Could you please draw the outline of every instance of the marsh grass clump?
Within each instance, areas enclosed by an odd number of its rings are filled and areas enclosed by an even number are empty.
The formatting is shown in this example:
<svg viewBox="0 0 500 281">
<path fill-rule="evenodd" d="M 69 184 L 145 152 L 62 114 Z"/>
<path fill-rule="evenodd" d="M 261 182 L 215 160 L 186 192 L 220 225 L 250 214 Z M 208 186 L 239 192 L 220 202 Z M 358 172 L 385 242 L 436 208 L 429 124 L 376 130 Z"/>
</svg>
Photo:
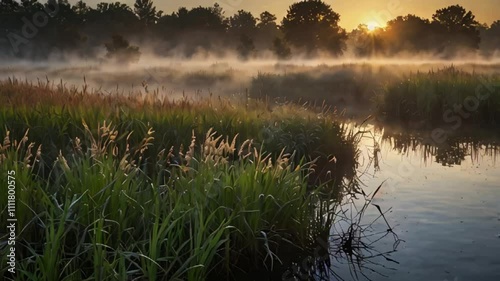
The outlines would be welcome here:
<svg viewBox="0 0 500 281">
<path fill-rule="evenodd" d="M 346 127 L 338 123 L 333 114 L 325 109 L 319 112 L 292 104 L 278 105 L 250 99 L 242 101 L 208 97 L 201 101 L 190 99 L 171 100 L 157 92 L 129 95 L 109 94 L 53 84 L 49 81 L 32 84 L 12 79 L 0 83 L 0 122 L 4 128 L 0 150 L 0 173 L 16 170 L 18 223 L 23 226 L 18 233 L 18 276 L 22 279 L 45 280 L 129 279 L 172 280 L 236 279 L 253 270 L 273 271 L 289 261 L 291 248 L 307 252 L 318 235 L 328 233 L 333 215 L 331 211 L 337 199 L 344 175 L 355 169 L 355 160 L 342 160 L 355 157 L 355 139 L 348 136 Z M 5 255 L 1 255 L 1 274 L 5 274 Z M 7 220 L 6 209 L 1 209 L 0 219 Z M 0 202 L 6 207 L 6 198 L 2 197 Z"/>
<path fill-rule="evenodd" d="M 110 123 L 105 122 L 98 130 L 97 137 L 85 123 L 83 135 L 74 142 L 74 152 L 65 154 L 60 151 L 51 171 L 54 176 L 48 179 L 37 176 L 33 169 L 44 159 L 43 147 L 34 152 L 35 144 L 29 142 L 28 133 L 19 141 L 14 141 L 7 132 L 1 148 L 0 171 L 15 170 L 18 182 L 18 218 L 23 227 L 18 236 L 19 276 L 38 280 L 75 279 L 104 279 L 112 276 L 124 280 L 131 277 L 154 279 L 204 280 L 214 269 L 227 269 L 230 274 L 238 262 L 271 267 L 280 263 L 280 257 L 275 253 L 279 244 L 286 242 L 291 247 L 301 248 L 311 242 L 310 229 L 329 226 L 311 225 L 307 216 L 317 194 L 309 190 L 307 178 L 311 171 L 311 163 L 304 162 L 292 168 L 289 155 L 282 153 L 275 160 L 255 147 L 249 139 L 237 147 L 235 136 L 231 141 L 209 130 L 202 145 L 197 145 L 194 135 L 186 152 L 161 151 L 154 172 L 146 174 L 142 167 L 156 133 L 150 128 L 139 143 L 133 144 L 130 132 L 121 133 Z M 1 218 L 6 219 L 6 211 L 2 209 Z"/>
<path fill-rule="evenodd" d="M 321 166 L 316 169 L 325 175 L 330 171 L 340 179 L 346 175 L 353 175 L 356 165 L 351 159 L 356 148 L 355 143 L 347 138 L 347 128 L 339 121 L 337 113 L 326 105 L 319 107 L 301 106 L 290 103 L 275 103 L 268 100 L 242 99 L 234 99 L 209 96 L 195 99 L 186 97 L 179 99 L 172 99 L 156 90 L 127 95 L 116 93 L 104 93 L 86 88 L 67 87 L 63 82 L 56 84 L 50 81 L 38 81 L 38 83 L 28 83 L 13 79 L 0 83 L 0 101 L 7 106 L 0 108 L 0 123 L 9 129 L 13 137 L 21 137 L 27 129 L 31 130 L 33 142 L 40 144 L 45 148 L 46 157 L 40 168 L 45 177 L 52 176 L 49 171 L 60 150 L 70 153 L 73 149 L 72 143 L 85 129 L 81 120 L 85 120 L 89 128 L 101 128 L 103 119 L 115 125 L 117 131 L 135 132 L 129 137 L 133 143 L 140 143 L 139 135 L 146 133 L 150 127 L 154 127 L 156 136 L 152 141 L 151 148 L 145 152 L 143 166 L 145 173 L 153 171 L 159 151 L 175 147 L 176 154 L 186 140 L 191 139 L 193 131 L 197 139 L 203 139 L 209 129 L 229 135 L 239 135 L 238 140 L 252 139 L 256 147 L 261 148 L 275 160 L 284 148 L 284 153 L 294 155 L 292 165 L 296 165 L 303 158 L 308 162 L 320 158 L 317 163 L 327 163 L 325 159 L 338 159 L 325 167 Z M 118 142 L 118 151 L 126 151 L 123 142 Z"/>
<path fill-rule="evenodd" d="M 378 110 L 384 120 L 390 123 L 397 122 L 415 127 L 425 128 L 435 126 L 447 125 L 457 129 L 464 124 L 471 126 L 486 128 L 496 126 L 500 120 L 500 76 L 496 74 L 487 75 L 473 72 L 465 72 L 454 67 L 450 67 L 435 71 L 411 73 L 399 82 L 387 84 L 376 98 Z"/>
<path fill-rule="evenodd" d="M 377 78 L 370 72 L 366 70 L 362 71 L 358 69 L 341 69 L 334 71 L 327 67 L 318 69 L 315 73 L 296 71 L 282 74 L 270 73 L 260 73 L 252 79 L 250 87 L 250 94 L 254 97 L 261 97 L 284 98 L 296 102 L 299 100 L 312 103 L 325 101 L 342 107 L 349 105 L 356 105 L 358 108 L 366 106 L 374 87 L 376 87 L 378 82 Z"/>
</svg>

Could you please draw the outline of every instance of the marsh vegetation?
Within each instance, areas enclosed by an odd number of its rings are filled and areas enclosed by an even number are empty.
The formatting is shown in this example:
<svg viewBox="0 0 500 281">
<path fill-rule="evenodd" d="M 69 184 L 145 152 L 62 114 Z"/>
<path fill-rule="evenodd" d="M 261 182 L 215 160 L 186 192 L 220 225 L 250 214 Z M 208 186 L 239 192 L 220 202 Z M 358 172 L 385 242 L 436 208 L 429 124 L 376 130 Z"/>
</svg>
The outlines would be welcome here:
<svg viewBox="0 0 500 281">
<path fill-rule="evenodd" d="M 380 280 L 380 276 L 391 276 L 396 280 L 429 280 L 423 272 L 434 265 L 433 277 L 440 276 L 445 265 L 436 266 L 415 246 L 424 248 L 435 242 L 434 236 L 444 240 L 429 251 L 455 241 L 441 229 L 453 229 L 462 247 L 463 230 L 480 237 L 496 230 L 497 203 L 476 202 L 475 191 L 497 200 L 499 179 L 495 172 L 500 120 L 500 62 L 498 58 L 499 21 L 480 25 L 472 12 L 458 5 L 438 9 L 429 19 L 409 14 L 381 23 L 362 24 L 350 32 L 340 26 L 340 15 L 322 0 L 306 0 L 292 4 L 281 21 L 267 10 L 257 17 L 242 9 L 230 17 L 221 6 L 180 8 L 168 15 L 157 9 L 151 0 L 137 0 L 133 7 L 120 3 L 100 3 L 94 8 L 79 0 L 74 6 L 67 1 L 0 1 L 0 175 L 16 173 L 16 275 L 7 273 L 7 234 L 0 230 L 0 275 L 15 280 L 342 280 Z M 488 281 L 498 277 L 490 265 L 500 249 L 487 238 L 479 267 Z M 465 196 L 466 219 L 477 219 L 484 227 L 459 228 L 458 223 L 441 228 L 437 224 L 452 224 Z M 441 249 L 465 271 L 472 256 L 454 252 L 457 246 Z M 0 196 L 0 222 L 8 220 L 8 198 Z M 403 236 L 409 238 L 410 256 L 397 252 Z M 478 174 L 462 177 L 459 168 L 469 166 Z M 412 235 L 421 224 L 429 235 Z M 426 268 L 415 275 L 406 274 L 424 264 Z M 467 254 L 479 255 L 478 250 L 465 247 Z M 474 280 L 472 269 L 462 275 Z M 487 207 L 478 212 L 478 203 Z M 393 266 L 404 268 L 399 274 Z"/>
</svg>

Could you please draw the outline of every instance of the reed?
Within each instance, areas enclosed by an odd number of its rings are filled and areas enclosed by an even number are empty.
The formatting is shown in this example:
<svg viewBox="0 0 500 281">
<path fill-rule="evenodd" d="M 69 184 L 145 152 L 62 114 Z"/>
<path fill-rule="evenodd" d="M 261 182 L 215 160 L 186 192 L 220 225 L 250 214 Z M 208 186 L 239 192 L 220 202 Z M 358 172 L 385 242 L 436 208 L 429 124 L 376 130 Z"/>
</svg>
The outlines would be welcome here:
<svg viewBox="0 0 500 281">
<path fill-rule="evenodd" d="M 405 125 L 414 124 L 422 128 L 431 128 L 444 125 L 452 126 L 457 129 L 465 124 L 469 127 L 478 127 L 489 128 L 497 126 L 500 119 L 500 76 L 496 74 L 484 74 L 473 72 L 465 72 L 452 66 L 435 71 L 411 73 L 396 83 L 387 83 L 375 98 L 379 113 L 387 123 L 399 123 Z"/>
<path fill-rule="evenodd" d="M 351 170 L 355 169 L 356 138 L 348 136 L 347 130 L 325 106 L 319 112 L 292 104 L 270 105 L 263 101 L 252 100 L 236 101 L 219 98 L 170 100 L 155 93 L 143 97 L 107 94 L 52 85 L 48 82 L 33 84 L 12 80 L 0 83 L 0 122 L 4 128 L 0 150 L 0 175 L 15 169 L 17 177 L 17 212 L 20 229 L 18 235 L 18 280 L 126 280 L 133 279 L 164 280 L 203 280 L 207 278 L 234 277 L 238 272 L 256 268 L 275 269 L 285 258 L 283 248 L 309 249 L 319 234 L 329 233 L 333 212 L 317 212 L 317 207 L 333 208 L 338 191 L 331 189 L 332 178 L 318 177 L 318 170 L 331 175 L 333 170 L 342 175 L 340 167 L 343 162 Z M 2 253 L 0 275 L 5 273 L 6 259 Z M 7 220 L 6 209 L 1 209 L 0 220 Z M 2 197 L 0 202 L 6 207 L 6 198 Z"/>
</svg>

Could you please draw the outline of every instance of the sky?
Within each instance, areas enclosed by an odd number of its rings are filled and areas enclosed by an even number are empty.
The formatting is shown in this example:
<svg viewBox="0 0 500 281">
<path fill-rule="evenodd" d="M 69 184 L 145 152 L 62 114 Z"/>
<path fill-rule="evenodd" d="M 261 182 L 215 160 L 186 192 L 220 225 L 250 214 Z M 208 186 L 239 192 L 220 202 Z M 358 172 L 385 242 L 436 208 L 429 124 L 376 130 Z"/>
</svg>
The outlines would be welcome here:
<svg viewBox="0 0 500 281">
<path fill-rule="evenodd" d="M 461 5 L 467 9 L 472 11 L 476 16 L 476 20 L 489 25 L 496 20 L 500 20 L 500 0 L 323 0 L 331 6 L 333 10 L 341 15 L 340 25 L 349 31 L 355 28 L 361 23 L 377 23 L 381 25 L 390 20 L 400 15 L 413 14 L 426 18 L 431 18 L 432 14 L 438 9 L 457 4 Z M 289 6 L 298 0 L 221 0 L 217 1 L 203 0 L 155 0 L 156 7 L 168 14 L 175 11 L 182 6 L 189 8 L 200 6 L 211 6 L 216 2 L 220 4 L 226 12 L 226 16 L 229 16 L 241 9 L 252 12 L 256 16 L 266 10 L 276 15 L 279 21 L 284 17 Z M 86 0 L 84 1 L 94 7 L 98 2 L 114 2 L 118 0 L 109 1 L 103 0 Z M 135 0 L 121 0 L 120 2 L 126 3 L 132 6 Z M 70 0 L 69 2 L 73 4 L 78 0 Z"/>
</svg>

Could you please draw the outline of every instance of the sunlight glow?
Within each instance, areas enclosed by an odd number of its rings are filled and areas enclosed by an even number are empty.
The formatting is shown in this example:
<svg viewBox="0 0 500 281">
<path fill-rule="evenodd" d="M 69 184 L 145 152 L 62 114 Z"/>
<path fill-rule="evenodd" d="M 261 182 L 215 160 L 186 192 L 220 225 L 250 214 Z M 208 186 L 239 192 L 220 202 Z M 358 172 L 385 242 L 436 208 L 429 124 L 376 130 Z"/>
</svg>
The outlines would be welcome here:
<svg viewBox="0 0 500 281">
<path fill-rule="evenodd" d="M 369 31 L 373 31 L 378 28 L 381 28 L 382 26 L 376 22 L 375 21 L 371 21 L 366 24 Z"/>
</svg>

